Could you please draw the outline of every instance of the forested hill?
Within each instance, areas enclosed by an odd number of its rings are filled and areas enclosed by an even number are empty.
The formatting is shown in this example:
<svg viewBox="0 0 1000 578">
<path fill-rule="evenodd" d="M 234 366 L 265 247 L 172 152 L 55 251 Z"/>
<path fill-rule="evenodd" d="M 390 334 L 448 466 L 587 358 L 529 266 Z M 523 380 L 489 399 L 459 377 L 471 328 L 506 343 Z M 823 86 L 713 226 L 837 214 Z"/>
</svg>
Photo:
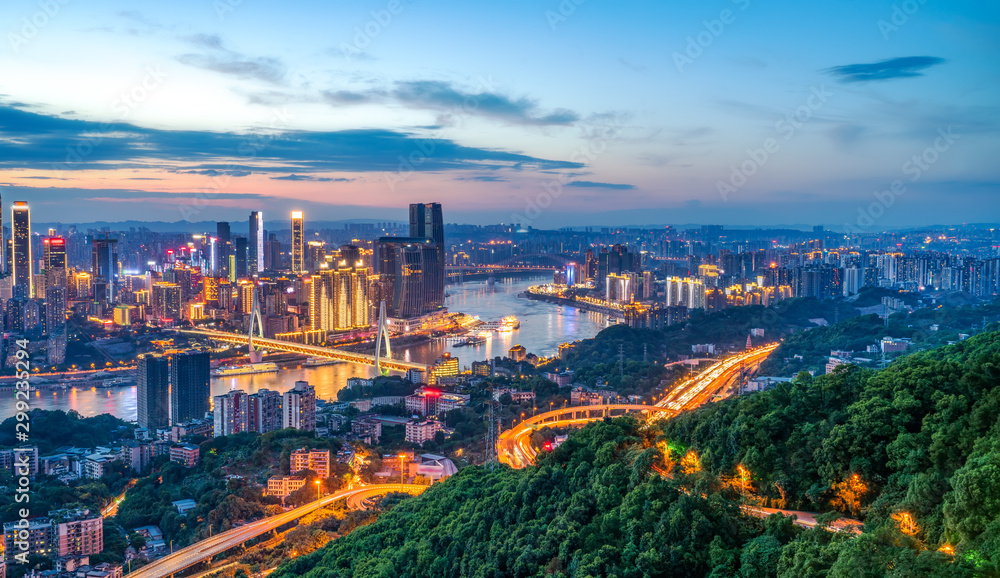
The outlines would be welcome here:
<svg viewBox="0 0 1000 578">
<path fill-rule="evenodd" d="M 586 426 L 534 467 L 518 471 L 471 468 L 384 513 L 377 521 L 277 569 L 274 577 L 426 577 L 586 576 L 630 577 L 678 576 L 810 578 L 820 577 L 1000 576 L 1000 333 L 988 333 L 952 346 L 904 357 L 882 372 L 845 367 L 833 374 L 722 402 L 645 429 L 628 417 Z M 866 522 L 864 533 L 857 537 L 816 529 L 803 531 L 777 515 L 762 521 L 742 514 L 741 502 L 823 512 L 835 509 Z M 663 478 L 651 468 L 672 469 L 672 478 Z M 690 451 L 700 466 L 684 466 Z"/>
<path fill-rule="evenodd" d="M 664 423 L 665 437 L 675 444 L 695 449 L 704 468 L 717 473 L 732 473 L 739 464 L 751 473 L 756 493 L 779 507 L 824 511 L 834 508 L 866 521 L 868 538 L 885 547 L 873 549 L 870 560 L 890 564 L 889 547 L 901 525 L 912 531 L 914 546 L 931 550 L 954 548 L 961 558 L 980 564 L 978 576 L 997 575 L 1000 568 L 1000 334 L 993 331 L 953 345 L 903 357 L 881 372 L 842 365 L 833 374 L 812 378 L 803 373 L 793 384 L 711 405 Z"/>
</svg>

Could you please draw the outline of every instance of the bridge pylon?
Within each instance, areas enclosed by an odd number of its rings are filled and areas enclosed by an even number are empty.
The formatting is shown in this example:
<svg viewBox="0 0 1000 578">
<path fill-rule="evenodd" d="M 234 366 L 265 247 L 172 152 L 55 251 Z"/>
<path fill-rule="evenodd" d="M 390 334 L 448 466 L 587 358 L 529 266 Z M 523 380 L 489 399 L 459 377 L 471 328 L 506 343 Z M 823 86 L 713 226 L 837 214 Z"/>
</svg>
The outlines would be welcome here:
<svg viewBox="0 0 1000 578">
<path fill-rule="evenodd" d="M 381 363 L 382 357 L 381 353 L 382 349 L 383 337 L 385 345 L 385 359 L 391 359 L 391 348 L 388 327 L 388 320 L 385 310 L 385 300 L 381 300 L 379 309 L 378 330 L 375 351 L 376 369 L 379 374 L 384 375 L 389 375 L 389 369 L 382 367 Z"/>
<path fill-rule="evenodd" d="M 254 344 L 254 328 L 256 327 L 259 338 L 264 338 L 262 318 L 260 311 L 260 304 L 258 296 L 258 289 L 255 280 L 252 295 L 252 308 L 248 333 L 248 343 L 249 355 L 251 363 L 259 363 L 263 360 L 262 348 L 256 348 Z"/>
</svg>

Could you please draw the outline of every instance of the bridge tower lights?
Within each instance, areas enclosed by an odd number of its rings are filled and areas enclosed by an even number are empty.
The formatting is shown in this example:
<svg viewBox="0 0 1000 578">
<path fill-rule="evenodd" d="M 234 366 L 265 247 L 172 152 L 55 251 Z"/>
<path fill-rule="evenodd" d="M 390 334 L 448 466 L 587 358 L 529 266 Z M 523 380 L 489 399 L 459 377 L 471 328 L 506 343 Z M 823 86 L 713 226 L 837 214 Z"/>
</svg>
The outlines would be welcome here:
<svg viewBox="0 0 1000 578">
<path fill-rule="evenodd" d="M 248 334 L 248 344 L 250 363 L 260 363 L 263 358 L 263 348 L 257 348 L 254 344 L 254 329 L 256 325 L 257 333 L 259 338 L 264 338 L 263 326 L 256 282 L 255 281 L 252 293 L 252 308 Z"/>
<path fill-rule="evenodd" d="M 389 375 L 389 369 L 381 367 L 382 354 L 381 356 L 383 339 L 385 344 L 385 359 L 391 359 L 391 347 L 389 337 L 388 324 L 388 320 L 385 309 L 386 303 L 382 300 L 379 308 L 378 331 L 376 340 L 375 355 L 375 362 L 377 372 L 382 375 Z"/>
</svg>

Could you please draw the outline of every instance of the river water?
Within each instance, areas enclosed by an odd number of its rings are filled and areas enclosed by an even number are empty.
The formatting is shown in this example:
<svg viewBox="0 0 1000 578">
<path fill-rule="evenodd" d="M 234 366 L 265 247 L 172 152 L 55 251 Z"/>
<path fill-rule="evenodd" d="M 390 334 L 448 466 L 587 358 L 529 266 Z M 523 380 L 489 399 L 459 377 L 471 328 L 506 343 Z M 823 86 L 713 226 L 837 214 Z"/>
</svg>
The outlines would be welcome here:
<svg viewBox="0 0 1000 578">
<path fill-rule="evenodd" d="M 447 286 L 446 306 L 452 311 L 475 315 L 485 321 L 496 321 L 507 315 L 516 315 L 521 323 L 519 330 L 505 334 L 495 334 L 484 345 L 457 347 L 441 340 L 393 350 L 393 357 L 426 363 L 432 362 L 446 351 L 457 357 L 464 368 L 473 362 L 505 355 L 511 346 L 519 343 L 538 356 L 550 356 L 557 353 L 559 343 L 592 337 L 608 324 L 605 315 L 518 297 L 519 293 L 543 279 L 510 278 L 497 280 L 492 286 L 483 281 Z M 315 386 L 318 398 L 332 400 L 350 377 L 372 377 L 376 369 L 363 365 L 342 363 L 325 366 L 282 370 L 275 373 L 213 378 L 211 384 L 212 395 L 220 395 L 232 389 L 242 389 L 250 393 L 265 388 L 283 392 L 291 388 L 295 381 L 304 380 Z M 50 410 L 74 410 L 85 416 L 108 413 L 129 421 L 137 420 L 136 387 L 105 388 L 33 391 L 30 407 Z M 14 415 L 15 392 L 11 391 L 0 392 L 0 419 Z"/>
</svg>

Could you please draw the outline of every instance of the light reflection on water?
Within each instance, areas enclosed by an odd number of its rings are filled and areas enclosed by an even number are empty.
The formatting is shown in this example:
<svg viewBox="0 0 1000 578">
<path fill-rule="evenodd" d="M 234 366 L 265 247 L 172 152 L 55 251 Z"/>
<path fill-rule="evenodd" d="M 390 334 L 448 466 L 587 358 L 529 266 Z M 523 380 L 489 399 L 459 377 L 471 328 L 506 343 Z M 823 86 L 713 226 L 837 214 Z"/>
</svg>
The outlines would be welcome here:
<svg viewBox="0 0 1000 578">
<path fill-rule="evenodd" d="M 539 279 L 498 279 L 493 287 L 480 281 L 448 286 L 447 305 L 451 311 L 458 311 L 477 316 L 484 321 L 496 321 L 507 315 L 516 315 L 521 323 L 520 330 L 505 334 L 494 333 L 487 343 L 475 346 L 455 347 L 450 343 L 438 341 L 393 350 L 393 357 L 429 364 L 446 351 L 459 358 L 463 367 L 477 361 L 505 355 L 510 346 L 521 344 L 536 355 L 549 356 L 557 353 L 559 343 L 592 337 L 607 325 L 604 315 L 516 297 L 530 285 L 539 283 Z M 212 395 L 222 394 L 232 389 L 242 389 L 250 393 L 266 388 L 282 392 L 291 388 L 295 381 L 304 380 L 316 387 L 317 395 L 324 399 L 334 399 L 349 377 L 372 377 L 375 373 L 374 367 L 343 363 L 327 366 L 282 370 L 276 373 L 236 376 L 212 379 Z M 35 391 L 30 402 L 31 408 L 74 410 L 85 416 L 109 413 L 127 420 L 136 420 L 136 387 L 75 389 L 50 391 Z M 0 392 L 0 410 L 3 418 L 14 415 L 15 393 L 11 391 Z"/>
</svg>

